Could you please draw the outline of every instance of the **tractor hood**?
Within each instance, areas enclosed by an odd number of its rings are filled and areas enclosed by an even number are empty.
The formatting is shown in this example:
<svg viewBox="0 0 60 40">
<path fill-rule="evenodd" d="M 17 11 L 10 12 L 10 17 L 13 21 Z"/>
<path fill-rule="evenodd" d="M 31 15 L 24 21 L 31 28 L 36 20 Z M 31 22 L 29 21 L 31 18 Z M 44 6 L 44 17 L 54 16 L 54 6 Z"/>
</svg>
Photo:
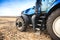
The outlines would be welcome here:
<svg viewBox="0 0 60 40">
<path fill-rule="evenodd" d="M 23 11 L 23 14 L 29 15 L 33 15 L 35 11 L 35 6 L 32 7 L 28 9 Z"/>
</svg>

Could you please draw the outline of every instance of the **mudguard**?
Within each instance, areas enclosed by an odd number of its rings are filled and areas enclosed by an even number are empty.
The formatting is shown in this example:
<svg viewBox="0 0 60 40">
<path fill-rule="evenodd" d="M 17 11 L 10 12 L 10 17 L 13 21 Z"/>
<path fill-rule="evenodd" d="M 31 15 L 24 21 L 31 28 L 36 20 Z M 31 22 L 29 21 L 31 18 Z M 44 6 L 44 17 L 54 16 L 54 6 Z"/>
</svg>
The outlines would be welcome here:
<svg viewBox="0 0 60 40">
<path fill-rule="evenodd" d="M 50 7 L 51 8 L 48 8 L 47 12 L 46 10 L 47 13 L 55 6 L 60 3 L 60 0 L 56 0 Z"/>
<path fill-rule="evenodd" d="M 21 14 L 21 16 L 25 22 L 26 27 L 29 23 L 29 19 L 28 16 L 27 16 L 23 14 Z"/>
</svg>

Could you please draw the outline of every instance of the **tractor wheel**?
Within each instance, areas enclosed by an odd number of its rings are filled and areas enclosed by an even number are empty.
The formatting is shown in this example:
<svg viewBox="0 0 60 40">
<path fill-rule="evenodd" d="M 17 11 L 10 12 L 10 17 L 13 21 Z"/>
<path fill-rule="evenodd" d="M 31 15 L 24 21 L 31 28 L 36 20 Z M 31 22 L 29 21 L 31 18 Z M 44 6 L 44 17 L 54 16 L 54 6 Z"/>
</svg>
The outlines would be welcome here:
<svg viewBox="0 0 60 40">
<path fill-rule="evenodd" d="M 25 31 L 26 30 L 26 26 L 24 21 L 22 17 L 18 17 L 20 18 L 17 18 L 16 23 L 16 28 L 20 31 Z"/>
<path fill-rule="evenodd" d="M 48 17 L 46 27 L 47 25 L 47 30 L 50 35 L 51 36 L 53 40 L 60 40 L 60 8 L 52 12 L 50 16 Z"/>
</svg>

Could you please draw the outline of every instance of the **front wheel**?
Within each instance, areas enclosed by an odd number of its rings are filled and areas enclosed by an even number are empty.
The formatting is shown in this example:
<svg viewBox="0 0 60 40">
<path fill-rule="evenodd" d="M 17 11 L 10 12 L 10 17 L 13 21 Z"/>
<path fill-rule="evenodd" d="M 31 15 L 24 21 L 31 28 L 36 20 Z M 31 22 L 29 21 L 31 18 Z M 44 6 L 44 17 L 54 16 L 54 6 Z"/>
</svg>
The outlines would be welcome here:
<svg viewBox="0 0 60 40">
<path fill-rule="evenodd" d="M 20 31 L 25 31 L 26 30 L 26 26 L 24 21 L 22 17 L 18 17 L 16 21 L 16 28 Z"/>
<path fill-rule="evenodd" d="M 55 40 L 60 40 L 60 8 L 52 12 L 50 16 L 49 16 L 47 20 L 47 25 L 46 23 L 47 27 L 47 30 L 51 37 Z"/>
</svg>

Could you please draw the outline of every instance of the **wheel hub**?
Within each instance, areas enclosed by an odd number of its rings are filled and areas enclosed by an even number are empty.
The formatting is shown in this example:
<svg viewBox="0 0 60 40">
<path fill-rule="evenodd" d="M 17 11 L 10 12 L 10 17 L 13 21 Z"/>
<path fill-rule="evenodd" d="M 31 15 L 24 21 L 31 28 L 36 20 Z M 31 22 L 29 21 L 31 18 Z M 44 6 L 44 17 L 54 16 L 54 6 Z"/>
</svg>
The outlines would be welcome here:
<svg viewBox="0 0 60 40">
<path fill-rule="evenodd" d="M 21 21 L 20 23 L 19 21 L 19 27 L 23 26 L 22 25 Z"/>
<path fill-rule="evenodd" d="M 21 24 L 23 23 L 19 22 L 17 23 L 16 23 L 18 27 L 21 27 L 23 25 Z"/>
<path fill-rule="evenodd" d="M 56 18 L 53 23 L 53 30 L 56 35 L 60 38 L 60 16 Z"/>
<path fill-rule="evenodd" d="M 17 26 L 18 27 L 22 27 L 22 22 L 18 19 L 16 24 Z"/>
</svg>

